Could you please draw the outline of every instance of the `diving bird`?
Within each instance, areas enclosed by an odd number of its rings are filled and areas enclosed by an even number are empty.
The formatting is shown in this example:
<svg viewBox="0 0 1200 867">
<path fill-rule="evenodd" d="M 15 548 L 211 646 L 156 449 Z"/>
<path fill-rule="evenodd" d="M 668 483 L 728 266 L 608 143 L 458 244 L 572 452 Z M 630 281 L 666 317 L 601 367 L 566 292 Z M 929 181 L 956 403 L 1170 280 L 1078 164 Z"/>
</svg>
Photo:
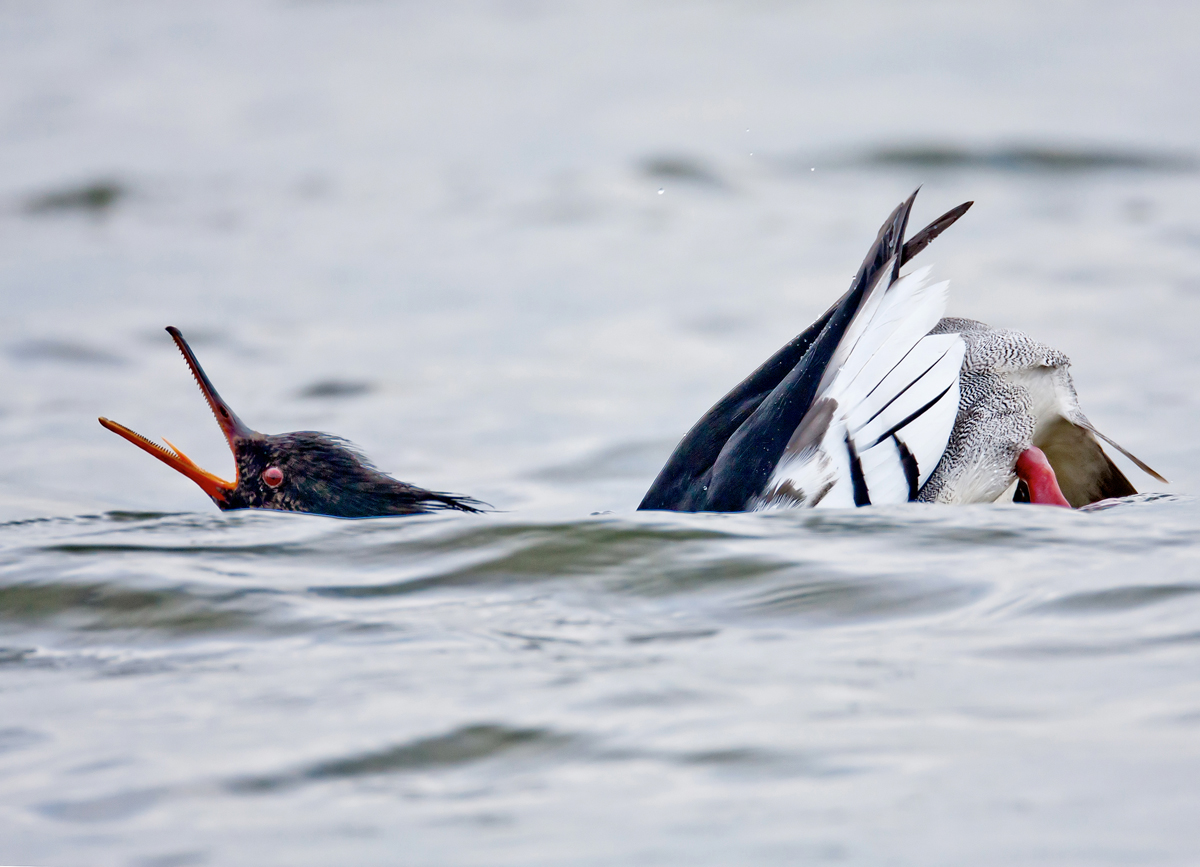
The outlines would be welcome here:
<svg viewBox="0 0 1200 867">
<path fill-rule="evenodd" d="M 910 501 L 964 504 L 1011 500 L 1075 507 L 1137 491 L 1101 448 L 1101 439 L 1161 482 L 1163 477 L 1094 428 L 1080 409 L 1066 356 L 1018 331 L 998 329 L 967 319 L 943 318 L 949 283 L 930 283 L 928 267 L 901 275 L 902 267 L 973 205 L 970 201 L 953 209 L 904 242 L 915 193 L 886 220 L 849 290 L 820 319 L 776 353 L 707 412 L 681 440 L 638 508 L 683 511 L 753 511 L 784 507 L 850 507 Z"/>
<path fill-rule="evenodd" d="M 484 504 L 467 497 L 426 490 L 395 479 L 378 470 L 345 440 L 325 433 L 303 431 L 272 435 L 260 433 L 246 426 L 218 394 L 177 327 L 166 328 L 179 349 L 228 442 L 235 461 L 235 479 L 231 483 L 201 468 L 168 441 L 167 449 L 124 426 L 101 417 L 98 422 L 195 482 L 221 510 L 252 508 L 309 513 L 346 518 L 418 514 L 437 510 L 480 511 Z"/>
</svg>

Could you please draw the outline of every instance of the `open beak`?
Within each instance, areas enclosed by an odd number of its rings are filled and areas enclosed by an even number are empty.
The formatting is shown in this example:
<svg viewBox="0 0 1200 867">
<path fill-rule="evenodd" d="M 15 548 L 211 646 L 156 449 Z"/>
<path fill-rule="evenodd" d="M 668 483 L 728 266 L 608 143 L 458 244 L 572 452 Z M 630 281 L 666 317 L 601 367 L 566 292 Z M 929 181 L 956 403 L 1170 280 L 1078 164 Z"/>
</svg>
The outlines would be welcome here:
<svg viewBox="0 0 1200 867">
<path fill-rule="evenodd" d="M 237 488 L 236 465 L 237 450 L 236 439 L 254 436 L 255 432 L 244 424 L 220 397 L 178 329 L 172 326 L 166 329 L 176 343 L 225 436 L 235 458 L 235 478 L 232 482 L 224 480 L 200 467 L 167 440 L 167 449 L 124 426 L 103 417 L 99 418 L 100 425 L 119 435 L 198 484 L 206 494 L 219 503 L 224 502 L 229 493 Z"/>
</svg>

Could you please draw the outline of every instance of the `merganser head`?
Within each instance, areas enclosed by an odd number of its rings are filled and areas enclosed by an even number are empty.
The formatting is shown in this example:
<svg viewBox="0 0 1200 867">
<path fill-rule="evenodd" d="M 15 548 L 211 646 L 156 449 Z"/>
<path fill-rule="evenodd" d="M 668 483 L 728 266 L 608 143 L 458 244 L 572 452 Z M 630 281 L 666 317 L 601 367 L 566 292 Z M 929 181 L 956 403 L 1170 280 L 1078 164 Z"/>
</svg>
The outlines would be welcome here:
<svg viewBox="0 0 1200 867">
<path fill-rule="evenodd" d="M 269 436 L 247 427 L 218 394 L 178 329 L 166 328 L 180 350 L 228 443 L 235 461 L 235 479 L 229 482 L 201 468 L 167 440 L 167 449 L 124 426 L 101 416 L 98 422 L 195 482 L 221 510 L 254 508 L 311 513 L 341 517 L 363 517 L 420 513 L 441 509 L 477 512 L 482 504 L 469 498 L 426 490 L 394 479 L 378 470 L 345 439 L 309 430 Z"/>
</svg>

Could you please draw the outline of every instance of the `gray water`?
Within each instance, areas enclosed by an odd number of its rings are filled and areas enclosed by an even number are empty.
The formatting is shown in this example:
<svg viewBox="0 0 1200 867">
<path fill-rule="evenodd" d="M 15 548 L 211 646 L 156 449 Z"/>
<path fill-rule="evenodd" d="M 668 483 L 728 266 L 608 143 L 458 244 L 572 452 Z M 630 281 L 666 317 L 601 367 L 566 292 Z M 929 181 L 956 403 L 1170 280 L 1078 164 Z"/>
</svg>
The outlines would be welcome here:
<svg viewBox="0 0 1200 867">
<path fill-rule="evenodd" d="M 1191 4 L 547 3 L 254 2 L 93 4 L 50 2 L 0 7 L 0 864 L 57 865 L 470 864 L 1193 864 L 1200 860 L 1200 548 L 1199 346 L 1200 300 L 1200 15 Z M 918 224 L 969 198 L 977 206 L 921 258 L 952 284 L 950 313 L 1024 330 L 1071 355 L 1082 404 L 1095 424 L 1173 481 L 1165 487 L 1117 460 L 1145 495 L 1097 512 L 1011 506 L 728 515 L 637 514 L 634 507 L 677 440 L 704 409 L 843 292 L 883 217 L 919 183 Z M 216 510 L 196 487 L 95 424 L 99 414 L 176 443 L 206 468 L 231 474 L 229 453 L 162 326 L 181 327 L 224 397 L 258 430 L 324 429 L 347 437 L 398 478 L 487 500 L 495 513 L 358 521 Z"/>
</svg>

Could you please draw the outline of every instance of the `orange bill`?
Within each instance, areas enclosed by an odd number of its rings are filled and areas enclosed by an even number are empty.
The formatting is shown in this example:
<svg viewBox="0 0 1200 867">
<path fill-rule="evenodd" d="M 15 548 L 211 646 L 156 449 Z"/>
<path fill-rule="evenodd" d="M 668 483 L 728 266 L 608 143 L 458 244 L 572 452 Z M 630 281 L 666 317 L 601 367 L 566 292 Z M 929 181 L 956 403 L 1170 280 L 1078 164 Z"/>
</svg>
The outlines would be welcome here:
<svg viewBox="0 0 1200 867">
<path fill-rule="evenodd" d="M 101 425 L 132 443 L 195 482 L 211 497 L 219 502 L 225 501 L 228 493 L 237 488 L 236 465 L 238 440 L 256 436 L 256 432 L 246 426 L 220 397 L 190 348 L 177 328 L 167 327 L 167 331 L 173 338 L 224 434 L 235 459 L 235 481 L 227 481 L 203 469 L 168 441 L 166 448 L 122 425 L 102 417 L 98 420 Z"/>
<path fill-rule="evenodd" d="M 122 425 L 100 416 L 99 421 L 102 426 L 127 440 L 195 482 L 212 498 L 223 501 L 228 493 L 237 487 L 236 481 L 227 481 L 201 468 L 177 448 L 168 442 L 169 450 L 145 437 Z"/>
</svg>

